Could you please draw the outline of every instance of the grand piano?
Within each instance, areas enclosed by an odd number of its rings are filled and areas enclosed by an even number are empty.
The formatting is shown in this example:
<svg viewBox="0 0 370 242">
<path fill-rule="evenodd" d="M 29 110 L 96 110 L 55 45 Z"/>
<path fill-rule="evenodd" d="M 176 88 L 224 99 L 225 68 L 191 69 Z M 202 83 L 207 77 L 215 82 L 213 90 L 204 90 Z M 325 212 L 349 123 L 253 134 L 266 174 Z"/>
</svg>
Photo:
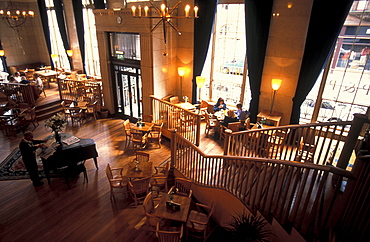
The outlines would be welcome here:
<svg viewBox="0 0 370 242">
<path fill-rule="evenodd" d="M 50 149 L 40 154 L 48 184 L 50 184 L 50 171 L 54 171 L 57 172 L 58 170 L 67 169 L 71 170 L 76 169 L 80 172 L 84 172 L 85 179 L 87 180 L 86 170 L 84 165 L 84 161 L 92 158 L 94 161 L 97 170 L 98 168 L 97 160 L 98 154 L 96 149 L 96 145 L 93 139 L 85 139 L 79 138 L 78 142 L 68 145 L 62 141 L 74 136 L 72 134 L 66 133 L 61 133 L 61 139 L 62 143 L 58 146 L 54 148 L 54 150 L 50 156 L 50 150 L 55 146 L 55 142 L 51 147 L 47 148 Z M 66 181 L 69 188 L 69 182 L 66 176 Z M 45 139 L 49 139 L 52 137 L 50 136 Z"/>
</svg>

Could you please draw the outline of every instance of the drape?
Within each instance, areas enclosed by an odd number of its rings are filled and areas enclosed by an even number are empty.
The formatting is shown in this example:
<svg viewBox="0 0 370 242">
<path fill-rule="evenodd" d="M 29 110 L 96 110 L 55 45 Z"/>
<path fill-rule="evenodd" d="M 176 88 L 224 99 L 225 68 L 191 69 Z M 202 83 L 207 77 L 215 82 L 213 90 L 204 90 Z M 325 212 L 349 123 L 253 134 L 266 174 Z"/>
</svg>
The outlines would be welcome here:
<svg viewBox="0 0 370 242">
<path fill-rule="evenodd" d="M 44 0 L 37 0 L 39 8 L 40 16 L 42 23 L 43 30 L 47 47 L 48 52 L 49 54 L 50 62 L 53 66 L 53 62 L 51 59 L 51 45 L 49 27 L 48 23 L 47 10 Z"/>
<path fill-rule="evenodd" d="M 196 76 L 200 76 L 207 56 L 208 49 L 213 27 L 214 20 L 218 2 L 218 0 L 196 0 L 195 4 L 199 9 L 199 13 L 198 11 L 199 18 L 194 20 L 194 44 L 193 61 L 192 98 L 192 103 L 196 103 L 198 98 L 197 99 L 197 95 Z"/>
<path fill-rule="evenodd" d="M 268 38 L 271 18 L 272 14 L 273 0 L 265 0 L 261 1 L 251 0 L 245 0 L 245 17 L 247 54 L 248 70 L 248 75 L 252 100 L 251 98 L 249 109 L 251 122 L 255 123 L 258 112 L 259 100 L 263 69 Z"/>
<path fill-rule="evenodd" d="M 80 0 L 72 0 L 74 12 L 75 22 L 77 33 L 80 50 L 83 66 L 83 73 L 86 73 L 85 66 L 85 48 L 84 33 L 83 14 L 82 1 Z"/>
<path fill-rule="evenodd" d="M 306 97 L 314 85 L 320 73 L 328 60 L 331 52 L 335 46 L 337 38 L 340 32 L 352 4 L 353 0 L 328 0 L 324 1 L 320 0 L 314 0 L 311 15 L 302 62 L 301 69 L 295 94 L 293 100 L 293 104 L 290 122 L 292 124 L 298 124 L 300 116 L 300 108 Z M 335 11 L 333 8 L 335 5 Z"/>
<path fill-rule="evenodd" d="M 58 24 L 59 29 L 63 43 L 64 48 L 65 50 L 69 50 L 70 48 L 70 46 L 66 29 L 66 26 L 64 16 L 65 16 L 64 13 L 62 0 L 54 0 L 54 7 Z M 72 66 L 71 60 L 72 59 L 68 58 L 71 66 Z"/>
<path fill-rule="evenodd" d="M 95 9 L 105 9 L 105 5 L 104 0 L 94 0 L 94 5 Z"/>
</svg>

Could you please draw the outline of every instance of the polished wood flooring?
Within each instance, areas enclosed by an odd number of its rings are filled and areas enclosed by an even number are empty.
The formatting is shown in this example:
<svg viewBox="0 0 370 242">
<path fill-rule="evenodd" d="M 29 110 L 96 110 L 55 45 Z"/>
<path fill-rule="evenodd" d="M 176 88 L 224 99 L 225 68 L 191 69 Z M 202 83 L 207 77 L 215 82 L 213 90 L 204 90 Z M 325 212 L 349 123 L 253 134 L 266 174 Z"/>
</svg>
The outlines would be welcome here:
<svg viewBox="0 0 370 242">
<path fill-rule="evenodd" d="M 144 211 L 142 205 L 133 208 L 130 200 L 125 197 L 124 193 L 117 193 L 114 199 L 110 200 L 110 189 L 105 173 L 105 168 L 108 163 L 113 167 L 121 166 L 132 160 L 135 154 L 131 147 L 125 150 L 125 138 L 121 119 L 110 119 L 89 120 L 81 126 L 68 124 L 64 132 L 71 133 L 78 137 L 85 138 L 94 138 L 99 155 L 98 159 L 99 169 L 95 168 L 93 160 L 87 160 L 86 165 L 89 182 L 84 184 L 82 174 L 76 179 L 71 181 L 71 189 L 68 189 L 64 180 L 57 178 L 53 178 L 49 186 L 44 178 L 45 185 L 39 187 L 34 187 L 29 179 L 20 180 L 0 181 L 0 241 L 157 241 L 153 232 L 146 232 Z M 150 153 L 150 158 L 154 165 L 158 165 L 170 157 L 170 141 L 164 138 L 162 148 L 158 149 L 156 144 L 150 145 L 144 151 Z M 0 132 L 1 145 L 0 150 L 0 162 L 19 144 L 22 137 L 22 132 L 9 138 Z M 212 136 L 205 137 L 203 127 L 200 148 L 209 154 L 222 154 L 221 143 Z M 50 130 L 45 129 L 42 120 L 37 128 L 30 125 L 29 129 L 34 131 L 34 139 L 41 139 L 51 134 Z M 59 96 L 55 94 L 56 88 L 52 83 L 51 89 L 47 89 L 47 98 L 41 97 L 39 102 L 46 102 L 51 99 Z"/>
</svg>

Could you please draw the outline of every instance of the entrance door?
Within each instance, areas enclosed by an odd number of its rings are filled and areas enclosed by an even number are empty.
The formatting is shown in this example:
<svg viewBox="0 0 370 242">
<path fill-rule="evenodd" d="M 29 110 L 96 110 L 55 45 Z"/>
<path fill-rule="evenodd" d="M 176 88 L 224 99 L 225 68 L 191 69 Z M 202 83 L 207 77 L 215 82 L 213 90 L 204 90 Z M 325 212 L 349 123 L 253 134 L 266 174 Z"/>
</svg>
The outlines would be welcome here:
<svg viewBox="0 0 370 242">
<path fill-rule="evenodd" d="M 141 117 L 142 113 L 142 91 L 141 76 L 141 72 L 140 68 L 132 66 L 114 64 L 113 67 L 116 86 L 116 112 L 118 116 L 123 118 L 132 117 L 136 118 Z"/>
</svg>

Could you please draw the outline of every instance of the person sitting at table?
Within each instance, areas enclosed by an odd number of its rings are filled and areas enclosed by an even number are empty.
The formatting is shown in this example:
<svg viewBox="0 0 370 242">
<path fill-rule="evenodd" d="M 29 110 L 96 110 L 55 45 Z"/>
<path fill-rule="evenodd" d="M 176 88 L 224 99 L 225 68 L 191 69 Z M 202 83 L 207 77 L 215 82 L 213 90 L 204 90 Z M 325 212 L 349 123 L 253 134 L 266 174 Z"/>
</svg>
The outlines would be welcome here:
<svg viewBox="0 0 370 242">
<path fill-rule="evenodd" d="M 24 137 L 21 141 L 19 145 L 19 147 L 23 161 L 29 174 L 34 186 L 40 186 L 44 184 L 38 174 L 38 167 L 37 165 L 35 152 L 38 147 L 42 148 L 46 147 L 44 143 L 46 142 L 43 140 L 33 140 L 33 134 L 31 131 L 27 131 L 25 132 L 24 133 Z"/>
<path fill-rule="evenodd" d="M 239 122 L 239 120 L 236 116 L 234 111 L 232 110 L 228 110 L 227 115 L 227 117 L 226 115 L 223 122 L 221 122 L 221 125 L 225 126 L 227 128 L 229 123 L 235 122 Z"/>
<path fill-rule="evenodd" d="M 24 84 L 29 84 L 30 82 L 31 81 L 27 80 L 26 76 L 21 76 L 21 82 L 19 83 Z"/>
<path fill-rule="evenodd" d="M 237 110 L 235 112 L 236 115 L 239 120 L 244 121 L 249 117 L 250 113 L 249 111 L 245 110 L 242 108 L 242 104 L 240 103 L 238 103 L 236 107 L 237 107 Z"/>
<path fill-rule="evenodd" d="M 15 72 L 13 78 L 14 76 L 14 78 L 19 84 L 21 81 L 21 79 L 20 72 Z"/>
<path fill-rule="evenodd" d="M 223 98 L 220 97 L 217 102 L 214 106 L 214 108 L 213 108 L 215 112 L 217 111 L 226 110 L 227 108 Z"/>
<path fill-rule="evenodd" d="M 40 77 L 36 72 L 33 76 L 34 83 L 38 89 L 39 91 L 39 93 L 41 93 L 43 89 L 43 83 Z"/>
</svg>

